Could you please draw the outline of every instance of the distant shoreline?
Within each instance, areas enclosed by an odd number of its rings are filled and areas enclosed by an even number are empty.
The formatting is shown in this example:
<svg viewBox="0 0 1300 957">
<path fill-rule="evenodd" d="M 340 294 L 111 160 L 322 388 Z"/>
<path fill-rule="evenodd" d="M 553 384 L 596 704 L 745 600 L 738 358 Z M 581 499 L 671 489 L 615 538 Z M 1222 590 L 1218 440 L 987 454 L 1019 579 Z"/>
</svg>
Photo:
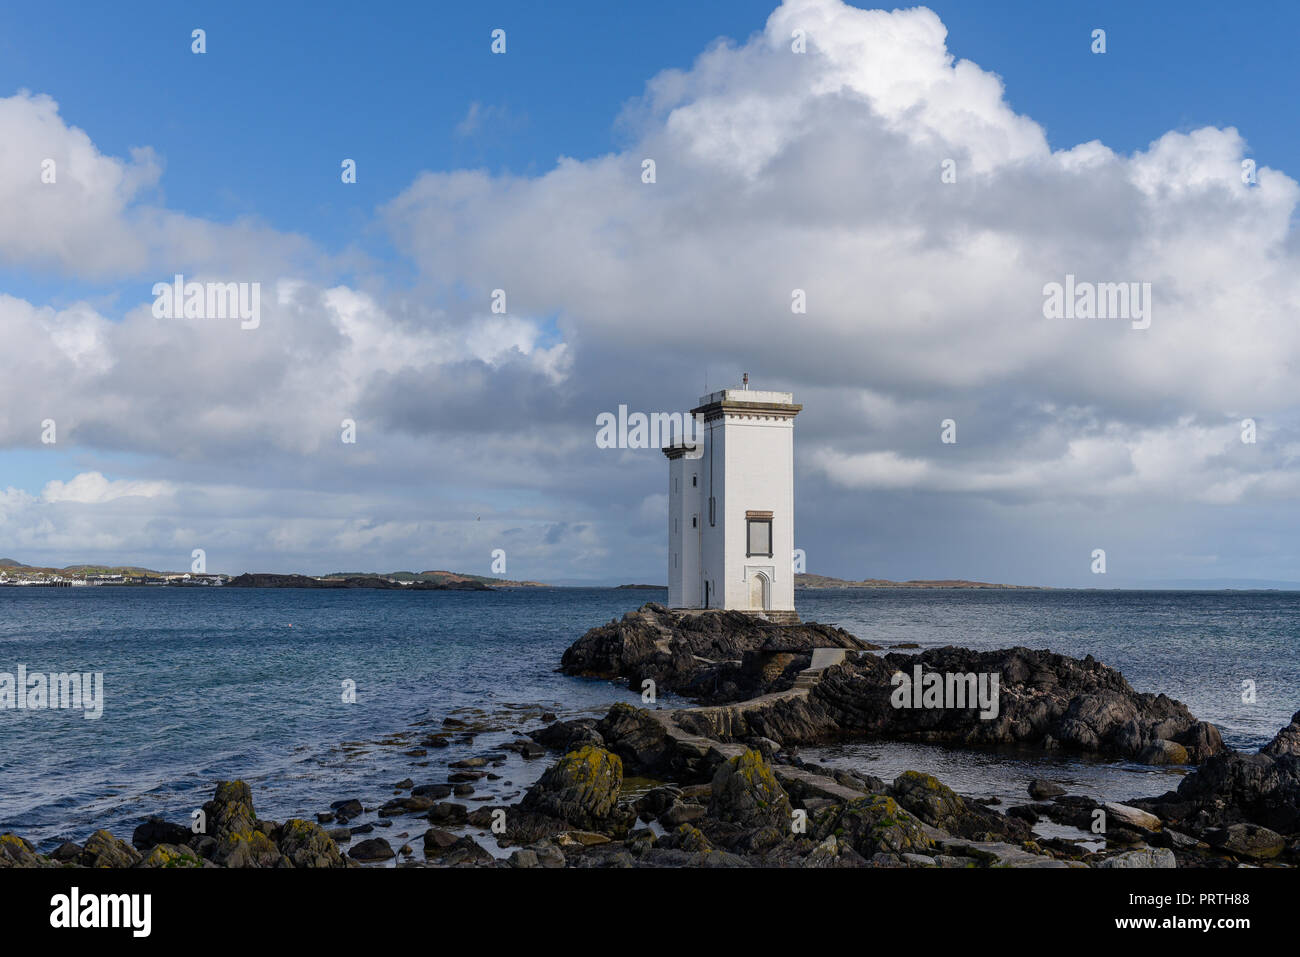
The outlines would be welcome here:
<svg viewBox="0 0 1300 957">
<path fill-rule="evenodd" d="M 880 579 L 865 579 L 861 581 L 844 580 L 828 576 L 801 573 L 794 576 L 794 588 L 814 589 L 857 588 L 892 589 L 899 588 L 952 589 L 1036 590 L 1051 590 L 1053 586 L 1020 585 L 993 583 L 968 580 L 917 580 L 899 581 Z"/>
</svg>

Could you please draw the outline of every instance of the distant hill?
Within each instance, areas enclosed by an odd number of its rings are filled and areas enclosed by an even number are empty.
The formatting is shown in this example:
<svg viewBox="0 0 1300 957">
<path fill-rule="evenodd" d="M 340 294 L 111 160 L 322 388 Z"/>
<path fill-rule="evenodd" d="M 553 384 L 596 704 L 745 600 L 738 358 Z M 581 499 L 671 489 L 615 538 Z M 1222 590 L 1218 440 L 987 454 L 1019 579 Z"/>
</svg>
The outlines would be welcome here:
<svg viewBox="0 0 1300 957">
<path fill-rule="evenodd" d="M 423 579 L 412 580 L 409 584 L 401 584 L 379 575 L 353 575 L 316 578 L 301 575 L 259 574 L 246 573 L 232 579 L 226 587 L 245 588 L 375 589 L 390 590 L 490 590 L 487 585 L 474 581 L 437 582 Z"/>
<path fill-rule="evenodd" d="M 420 572 L 402 571 L 387 573 L 365 572 L 336 572 L 324 577 L 337 578 L 389 578 L 399 581 L 421 581 L 444 585 L 474 582 L 493 587 L 552 587 L 543 583 L 532 581 L 518 581 L 490 576 L 484 576 L 441 570 L 429 570 Z"/>
<path fill-rule="evenodd" d="M 796 588 L 818 589 L 823 588 L 925 588 L 966 589 L 1020 589 L 1037 590 L 1043 587 L 991 583 L 966 580 L 918 580 L 898 581 L 878 579 L 868 579 L 860 581 L 844 580 L 828 576 L 800 573 L 794 576 Z"/>
<path fill-rule="evenodd" d="M 164 572 L 137 566 L 111 566 L 96 564 L 73 564 L 61 568 L 29 565 L 12 559 L 0 559 L 0 568 L 21 571 L 26 573 L 56 575 L 113 574 L 132 576 L 160 576 L 168 574 L 179 574 L 174 572 Z"/>
<path fill-rule="evenodd" d="M 493 587 L 552 587 L 536 581 L 516 581 L 490 576 L 481 576 L 442 570 L 431 570 L 419 572 L 403 571 L 388 573 L 364 572 L 335 572 L 323 577 L 335 579 L 390 578 L 398 581 L 419 582 L 448 586 L 476 583 Z M 126 577 L 157 577 L 180 574 L 176 572 L 159 571 L 138 566 L 113 566 L 98 564 L 73 564 L 61 568 L 28 565 L 10 558 L 2 558 L 0 562 L 0 569 L 31 574 L 70 576 L 95 575 L 122 575 Z"/>
</svg>

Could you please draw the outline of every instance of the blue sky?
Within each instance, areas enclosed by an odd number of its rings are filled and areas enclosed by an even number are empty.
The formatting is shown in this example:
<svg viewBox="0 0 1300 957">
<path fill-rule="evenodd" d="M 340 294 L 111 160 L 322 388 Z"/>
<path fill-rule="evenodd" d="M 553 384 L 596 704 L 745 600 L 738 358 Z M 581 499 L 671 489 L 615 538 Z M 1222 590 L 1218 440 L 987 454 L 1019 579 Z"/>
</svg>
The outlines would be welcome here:
<svg viewBox="0 0 1300 957">
<path fill-rule="evenodd" d="M 623 145 L 615 121 L 624 103 L 641 93 L 648 78 L 668 67 L 687 68 L 698 53 L 721 36 L 741 41 L 763 27 L 771 2 L 666 2 L 651 4 L 572 2 L 562 8 L 533 2 L 472 4 L 380 3 L 132 3 L 129 15 L 111 6 L 57 5 L 34 16 L 18 7 L 0 11 L 0 93 L 24 88 L 53 95 L 67 121 L 90 131 L 101 150 L 116 155 L 150 144 L 166 162 L 163 190 L 168 206 L 220 221 L 255 215 L 282 230 L 303 232 L 338 252 L 356 243 L 381 256 L 385 246 L 372 227 L 373 212 L 422 171 L 480 167 L 526 175 L 548 170 L 561 155 L 587 160 Z M 1214 2 L 1169 4 L 993 2 L 930 2 L 949 30 L 949 50 L 1003 76 L 1010 105 L 1041 123 L 1055 148 L 1098 139 L 1117 151 L 1140 150 L 1166 131 L 1236 125 L 1259 158 L 1283 169 L 1300 169 L 1293 39 L 1300 30 L 1300 7 L 1284 2 L 1254 4 L 1242 11 Z M 357 187 L 341 196 L 335 185 L 343 156 L 361 164 Z M 474 103 L 492 111 L 472 135 L 456 135 Z M 189 35 L 198 25 L 208 31 L 208 54 L 192 56 Z M 508 55 L 492 56 L 489 35 L 496 26 L 507 29 Z M 1091 54 L 1091 30 L 1107 29 L 1107 54 Z"/>
<path fill-rule="evenodd" d="M 50 514 L 0 524 L 0 556 L 68 562 L 127 548 L 122 561 L 166 563 L 186 542 L 235 527 L 222 568 L 449 565 L 479 560 L 477 530 L 414 528 L 382 538 L 416 502 L 438 499 L 455 515 L 493 513 L 493 535 L 522 542 L 520 576 L 572 580 L 657 578 L 659 463 L 606 461 L 577 475 L 524 449 L 550 428 L 571 428 L 626 400 L 644 407 L 688 408 L 706 373 L 716 383 L 755 363 L 779 383 L 822 399 L 826 415 L 807 424 L 809 457 L 801 472 L 811 570 L 848 576 L 1050 578 L 1046 583 L 1096 583 L 1043 556 L 1050 540 L 1077 537 L 1083 550 L 1096 526 L 1161 539 L 1146 523 L 1166 508 L 1167 545 L 1128 565 L 1133 578 L 1300 576 L 1300 560 L 1267 531 L 1295 527 L 1284 494 L 1294 410 L 1271 396 L 1159 394 L 1157 357 L 1142 360 L 1153 381 L 1136 385 L 1129 355 L 1099 344 L 1096 373 L 1066 387 L 1028 355 L 969 374 L 921 372 L 883 383 L 926 346 L 906 346 L 882 369 L 812 374 L 847 350 L 839 317 L 783 370 L 781 335 L 767 355 L 711 343 L 683 369 L 667 359 L 693 330 L 656 332 L 658 320 L 613 313 L 601 277 L 576 267 L 584 235 L 484 261 L 483 250 L 510 246 L 512 232 L 468 229 L 459 217 L 513 216 L 515 198 L 541 215 L 530 228 L 605 215 L 607 168 L 681 132 L 643 99 L 652 80 L 674 70 L 689 78 L 663 105 L 680 119 L 715 102 L 804 80 L 746 59 L 775 3 L 347 4 L 231 2 L 0 10 L 0 99 L 25 91 L 57 100 L 60 129 L 82 129 L 99 155 L 132 168 L 134 149 L 151 149 L 155 173 L 121 201 L 128 230 L 141 209 L 184 219 L 180 230 L 213 238 L 100 261 L 63 255 L 51 224 L 48 254 L 26 256 L 17 224 L 8 254 L 0 248 L 0 291 L 37 309 L 92 309 L 112 337 L 153 281 L 179 271 L 229 270 L 241 254 L 316 290 L 344 288 L 372 298 L 384 317 L 365 327 L 387 357 L 355 375 L 353 405 L 367 408 L 387 442 L 372 461 L 312 465 L 312 440 L 261 433 L 268 412 L 304 395 L 263 396 L 261 411 L 233 398 L 194 435 L 166 440 L 121 424 L 160 416 L 143 395 L 105 379 L 116 417 L 76 422 L 56 450 L 39 446 L 30 427 L 13 425 L 0 442 L 0 485 L 40 498 L 45 484 L 96 471 L 112 482 L 166 483 L 173 530 L 76 547 L 74 528 L 94 527 L 88 515 L 45 543 L 33 532 Z M 1172 132 L 1189 157 L 1238 147 L 1193 142 L 1194 131 L 1237 129 L 1241 154 L 1294 179 L 1300 170 L 1293 39 L 1300 31 L 1300 7 L 1266 2 L 1238 12 L 1219 4 L 932 2 L 951 54 L 1003 79 L 1005 108 L 1036 124 L 1053 152 L 1098 140 L 1124 161 Z M 1035 418 L 1049 407 L 1095 436 L 1126 434 L 1129 449 L 1169 447 L 1165 429 L 1217 428 L 1263 408 L 1280 452 L 1248 481 L 1271 491 L 1229 520 L 1220 500 L 1242 494 L 1241 475 L 1201 500 L 1123 485 L 1128 504 L 1075 489 L 1053 504 L 1044 489 L 1073 485 L 1054 465 L 1005 487 L 972 462 L 967 483 L 941 478 L 907 489 L 878 469 L 923 459 L 906 436 L 886 435 L 881 422 L 946 400 L 969 411 L 970 435 L 1016 433 L 999 460 L 1038 462 L 1061 430 Z M 972 244 L 989 228 L 1034 249 L 1057 215 L 1063 249 L 1072 229 L 1098 240 L 1069 254 L 1098 269 L 1109 254 L 1101 237 L 1125 215 L 1106 210 L 1108 180 L 1057 193 L 1032 146 L 1000 147 L 997 133 L 975 164 L 1002 171 L 995 185 L 1006 213 L 971 211 L 951 241 Z M 249 394 L 253 383 L 314 362 L 298 335 L 252 356 L 196 366 L 155 388 Z M 519 435 L 479 425 L 483 451 L 499 439 L 498 467 L 471 467 L 447 422 L 404 399 L 429 389 L 428 404 L 480 388 Z M 843 189 L 880 174 L 871 156 L 897 156 L 899 130 L 915 144 L 945 139 L 944 120 L 910 129 L 905 117 L 862 131 L 860 161 L 871 173 L 853 173 L 850 141 Z M 515 326 L 489 331 L 509 348 L 473 344 L 483 292 L 499 282 L 528 291 Z M 1218 231 L 1200 212 L 1152 209 L 1136 250 L 1168 247 L 1175 214 L 1196 231 Z M 1032 537 L 1050 513 L 1060 525 L 1034 549 L 988 554 L 979 543 L 1015 527 Z M 288 529 L 274 526 L 275 495 L 340 496 Z M 1275 257 L 1295 256 L 1294 210 L 1284 194 L 1271 206 L 1291 229 L 1260 236 Z M 420 347 L 457 353 L 454 367 L 399 369 L 395 355 Z M 905 226 L 916 185 L 902 176 L 881 202 Z M 869 114 L 823 99 L 828 132 L 850 129 Z M 924 539 L 883 516 L 925 500 Z M 785 161 L 817 163 L 818 136 L 791 136 Z M 546 256 L 564 256 L 572 296 L 548 287 Z M 907 92 L 861 88 L 874 117 Z M 720 37 L 733 48 L 713 78 L 701 64 Z M 858 402 L 877 411 L 866 426 L 851 428 L 842 411 Z M 1042 263 L 1015 278 L 1033 289 L 1059 272 Z M 838 535 L 844 508 L 862 511 L 855 535 Z M 561 156 L 574 160 L 575 191 L 555 176 Z M 339 163 L 355 158 L 359 182 L 341 186 Z M 490 31 L 507 30 L 507 55 L 490 53 Z M 190 53 L 190 31 L 206 30 L 207 54 Z M 614 215 L 591 235 L 614 236 L 625 221 Z M 1106 54 L 1090 52 L 1092 29 L 1106 30 Z M 672 285 L 686 264 L 663 264 L 663 283 Z M 682 309 L 669 294 L 644 315 Z M 64 421 L 96 400 L 93 382 Z M 694 171 L 727 176 L 725 158 Z M 975 148 L 968 133 L 952 134 L 953 149 Z M 347 380 L 364 360 L 353 354 L 340 368 Z M 1032 502 L 1014 501 L 1027 482 L 1039 488 Z M 923 228 L 942 243 L 945 227 L 927 219 Z M 1173 546 L 1191 524 L 1205 536 Z M 1109 263 L 1121 276 L 1139 253 Z M 781 163 L 770 163 L 771 183 L 784 183 Z M 359 521 L 347 534 L 324 527 Z"/>
</svg>

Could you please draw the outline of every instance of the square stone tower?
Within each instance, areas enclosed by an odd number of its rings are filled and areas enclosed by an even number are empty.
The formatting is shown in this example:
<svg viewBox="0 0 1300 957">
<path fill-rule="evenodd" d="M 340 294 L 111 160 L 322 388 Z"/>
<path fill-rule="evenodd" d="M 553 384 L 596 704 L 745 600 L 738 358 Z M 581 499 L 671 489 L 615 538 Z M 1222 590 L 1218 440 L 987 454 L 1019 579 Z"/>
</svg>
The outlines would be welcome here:
<svg viewBox="0 0 1300 957">
<path fill-rule="evenodd" d="M 747 382 L 741 389 L 726 389 L 701 397 L 692 414 L 703 433 L 696 445 L 676 443 L 663 450 L 670 463 L 668 584 L 670 607 L 680 609 L 734 609 L 782 622 L 796 622 L 793 577 L 793 425 L 801 406 L 793 403 L 792 393 L 750 390 Z"/>
</svg>

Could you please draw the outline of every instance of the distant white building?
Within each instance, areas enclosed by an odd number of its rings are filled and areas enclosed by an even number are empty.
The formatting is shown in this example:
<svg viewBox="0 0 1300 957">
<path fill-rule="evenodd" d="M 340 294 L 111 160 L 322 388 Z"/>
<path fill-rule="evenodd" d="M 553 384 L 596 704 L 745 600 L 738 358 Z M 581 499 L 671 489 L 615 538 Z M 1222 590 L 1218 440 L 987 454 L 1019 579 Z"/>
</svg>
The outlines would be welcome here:
<svg viewBox="0 0 1300 957">
<path fill-rule="evenodd" d="M 792 393 L 749 390 L 747 373 L 743 389 L 725 389 L 702 397 L 692 413 L 703 426 L 703 442 L 696 448 L 676 442 L 663 450 L 670 464 L 668 587 L 670 607 L 682 609 L 732 609 L 761 614 L 775 621 L 798 622 L 794 602 L 793 563 L 793 420 L 803 406 L 792 403 Z"/>
</svg>

